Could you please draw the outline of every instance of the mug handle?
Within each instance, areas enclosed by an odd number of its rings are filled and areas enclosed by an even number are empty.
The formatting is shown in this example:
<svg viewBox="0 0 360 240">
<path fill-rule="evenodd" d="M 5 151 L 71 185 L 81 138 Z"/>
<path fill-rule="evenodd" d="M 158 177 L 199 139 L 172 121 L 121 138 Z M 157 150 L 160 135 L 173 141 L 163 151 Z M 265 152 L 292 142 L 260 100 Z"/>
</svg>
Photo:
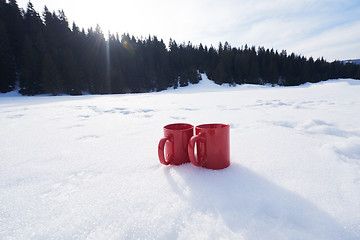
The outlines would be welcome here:
<svg viewBox="0 0 360 240">
<path fill-rule="evenodd" d="M 166 142 L 168 141 L 172 142 L 170 136 L 167 136 L 163 138 L 159 141 L 158 148 L 158 156 L 161 163 L 165 165 L 169 165 L 173 160 L 173 154 L 167 161 L 165 160 L 164 147 Z"/>
<path fill-rule="evenodd" d="M 202 159 L 198 159 L 199 161 L 196 160 L 195 154 L 194 149 L 195 151 L 195 143 L 200 142 L 205 142 L 205 138 L 200 134 L 198 135 L 196 135 L 191 138 L 188 144 L 188 153 L 190 161 L 196 166 L 200 167 L 204 165 L 206 161 L 204 156 Z"/>
</svg>

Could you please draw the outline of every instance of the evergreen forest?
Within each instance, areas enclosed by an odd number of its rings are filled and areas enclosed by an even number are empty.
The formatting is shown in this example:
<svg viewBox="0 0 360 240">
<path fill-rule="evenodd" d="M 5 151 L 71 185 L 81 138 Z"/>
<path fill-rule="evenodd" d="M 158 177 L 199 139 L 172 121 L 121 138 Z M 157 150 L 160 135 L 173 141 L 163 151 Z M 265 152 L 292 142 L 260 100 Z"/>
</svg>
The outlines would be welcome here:
<svg viewBox="0 0 360 240">
<path fill-rule="evenodd" d="M 287 86 L 294 86 L 309 82 L 317 82 L 329 79 L 346 78 L 360 79 L 360 65 L 335 61 L 330 63 L 321 58 L 313 59 L 292 53 L 288 54 L 285 50 L 280 51 L 251 46 L 232 47 L 228 42 L 220 43 L 216 47 L 199 44 L 195 46 L 190 42 L 180 44 L 171 39 L 167 44 L 155 36 L 150 36 L 138 38 L 127 34 L 122 35 L 109 33 L 104 34 L 99 26 L 85 30 L 74 23 L 70 26 L 64 11 L 52 12 L 45 6 L 43 13 L 39 14 L 34 8 L 33 4 L 29 2 L 26 9 L 20 9 L 16 0 L 0 0 L 0 92 L 4 93 L 18 89 L 21 94 L 25 95 L 48 94 L 56 95 L 61 94 L 79 95 L 83 93 L 97 94 L 124 93 L 159 91 L 172 87 L 186 86 L 190 83 L 198 83 L 200 79 L 200 73 L 204 73 L 217 84 L 269 84 Z"/>
</svg>

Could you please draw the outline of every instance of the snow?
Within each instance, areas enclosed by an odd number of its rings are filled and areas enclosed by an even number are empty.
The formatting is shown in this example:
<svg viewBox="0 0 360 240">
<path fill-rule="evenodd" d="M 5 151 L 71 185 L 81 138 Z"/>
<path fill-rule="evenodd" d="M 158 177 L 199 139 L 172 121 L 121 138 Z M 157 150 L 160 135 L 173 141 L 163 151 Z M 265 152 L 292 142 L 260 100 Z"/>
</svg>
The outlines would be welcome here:
<svg viewBox="0 0 360 240">
<path fill-rule="evenodd" d="M 316 84 L 308 84 L 296 87 L 279 87 L 244 85 L 232 87 L 216 85 L 204 76 L 200 84 L 154 93 L 116 95 L 50 96 L 23 97 L 13 93 L 0 95 L 0 239 L 360 239 L 360 125 L 360 81 L 350 79 L 332 80 Z M 196 125 L 206 123 L 228 123 L 231 127 L 231 166 L 223 170 L 212 170 L 196 167 L 189 163 L 179 166 L 162 166 L 157 157 L 157 144 L 163 133 L 162 126 L 175 122 L 184 122 Z"/>
</svg>

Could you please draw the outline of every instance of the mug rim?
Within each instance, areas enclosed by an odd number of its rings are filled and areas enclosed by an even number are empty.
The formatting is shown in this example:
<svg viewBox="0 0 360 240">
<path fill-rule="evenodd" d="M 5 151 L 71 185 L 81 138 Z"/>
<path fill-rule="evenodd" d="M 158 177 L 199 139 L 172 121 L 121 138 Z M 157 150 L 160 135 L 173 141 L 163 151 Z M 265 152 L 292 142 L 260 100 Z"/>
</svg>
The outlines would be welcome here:
<svg viewBox="0 0 360 240">
<path fill-rule="evenodd" d="M 230 127 L 230 125 L 229 124 L 215 123 L 211 123 L 209 124 L 203 124 L 196 126 L 196 128 L 203 129 L 211 129 L 226 128 Z"/>
<path fill-rule="evenodd" d="M 173 124 L 169 124 L 165 126 L 164 125 L 164 129 L 168 130 L 179 131 L 186 131 L 194 128 L 194 126 L 190 124 L 186 123 L 171 123 Z"/>
</svg>

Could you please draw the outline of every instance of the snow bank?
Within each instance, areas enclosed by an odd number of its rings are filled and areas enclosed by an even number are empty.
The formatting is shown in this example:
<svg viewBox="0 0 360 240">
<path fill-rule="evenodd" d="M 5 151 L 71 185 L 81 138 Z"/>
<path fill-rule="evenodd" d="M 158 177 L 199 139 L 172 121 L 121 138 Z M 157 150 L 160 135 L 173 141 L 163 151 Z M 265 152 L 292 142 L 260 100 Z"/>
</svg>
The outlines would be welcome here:
<svg viewBox="0 0 360 240">
<path fill-rule="evenodd" d="M 0 239 L 360 239 L 360 128 L 358 124 L 360 117 L 359 81 L 349 79 L 331 81 L 294 87 L 276 87 L 243 85 L 234 87 L 214 85 L 208 78 L 196 85 L 155 93 L 95 96 L 19 97 L 4 95 L 0 97 L 0 220 Z M 231 167 L 217 171 L 199 168 L 189 164 L 178 166 L 162 166 L 157 158 L 157 144 L 162 135 L 162 126 L 174 122 L 187 122 L 195 125 L 216 122 L 231 124 Z"/>
</svg>

